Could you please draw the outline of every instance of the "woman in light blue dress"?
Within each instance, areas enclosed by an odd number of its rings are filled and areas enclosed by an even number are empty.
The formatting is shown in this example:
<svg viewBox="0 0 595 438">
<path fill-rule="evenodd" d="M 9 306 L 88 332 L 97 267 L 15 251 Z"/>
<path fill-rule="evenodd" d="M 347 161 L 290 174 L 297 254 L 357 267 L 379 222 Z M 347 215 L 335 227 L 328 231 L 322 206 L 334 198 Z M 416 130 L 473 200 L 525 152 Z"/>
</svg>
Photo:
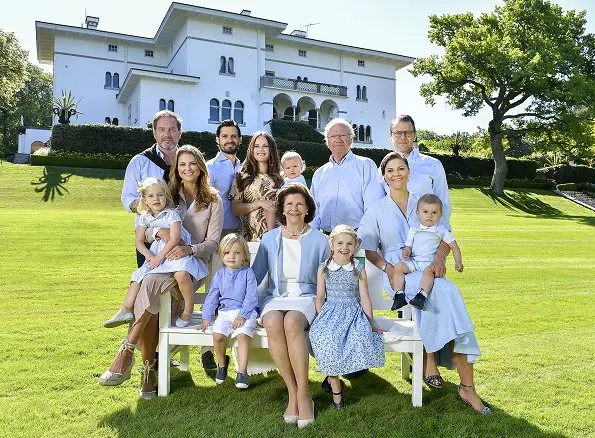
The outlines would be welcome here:
<svg viewBox="0 0 595 438">
<path fill-rule="evenodd" d="M 432 294 L 428 298 L 425 311 L 416 310 L 418 327 L 425 348 L 428 353 L 436 352 L 438 364 L 451 368 L 456 367 L 460 377 L 459 397 L 480 413 L 491 413 L 490 407 L 485 406 L 475 391 L 473 381 L 473 364 L 480 353 L 473 326 L 459 290 L 454 284 L 444 278 L 436 278 Z M 408 161 L 397 152 L 391 152 L 381 162 L 381 172 L 389 187 L 389 193 L 366 211 L 358 230 L 368 260 L 386 273 L 384 277 L 385 288 L 390 295 L 395 294 L 390 285 L 393 265 L 401 260 L 402 251 L 409 227 L 418 221 L 416 214 L 417 197 L 407 191 L 407 183 L 409 179 Z M 415 272 L 407 275 L 405 292 L 408 299 L 413 298 L 418 290 L 422 272 Z M 377 252 L 380 248 L 381 254 Z"/>
</svg>

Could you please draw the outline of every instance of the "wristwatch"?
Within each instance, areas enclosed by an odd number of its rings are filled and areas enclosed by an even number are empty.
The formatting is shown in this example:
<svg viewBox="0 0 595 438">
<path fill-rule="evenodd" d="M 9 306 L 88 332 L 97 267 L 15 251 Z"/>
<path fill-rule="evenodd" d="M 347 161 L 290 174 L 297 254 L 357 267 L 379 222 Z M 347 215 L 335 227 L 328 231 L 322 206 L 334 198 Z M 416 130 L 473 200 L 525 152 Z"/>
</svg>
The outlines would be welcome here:
<svg viewBox="0 0 595 438">
<path fill-rule="evenodd" d="M 387 266 L 388 268 L 388 263 L 384 263 L 381 267 L 380 269 L 384 272 L 386 272 Z"/>
</svg>

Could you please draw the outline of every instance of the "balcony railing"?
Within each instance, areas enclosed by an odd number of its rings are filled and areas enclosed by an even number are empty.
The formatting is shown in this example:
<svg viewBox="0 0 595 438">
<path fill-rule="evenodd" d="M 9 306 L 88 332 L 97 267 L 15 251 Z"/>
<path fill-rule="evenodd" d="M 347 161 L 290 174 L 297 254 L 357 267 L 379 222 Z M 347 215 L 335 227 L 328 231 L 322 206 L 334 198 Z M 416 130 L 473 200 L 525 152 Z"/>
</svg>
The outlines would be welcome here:
<svg viewBox="0 0 595 438">
<path fill-rule="evenodd" d="M 261 76 L 260 84 L 261 88 L 266 87 L 278 88 L 283 89 L 301 91 L 320 94 L 343 97 L 347 97 L 347 87 L 338 85 L 307 81 L 271 76 Z"/>
</svg>

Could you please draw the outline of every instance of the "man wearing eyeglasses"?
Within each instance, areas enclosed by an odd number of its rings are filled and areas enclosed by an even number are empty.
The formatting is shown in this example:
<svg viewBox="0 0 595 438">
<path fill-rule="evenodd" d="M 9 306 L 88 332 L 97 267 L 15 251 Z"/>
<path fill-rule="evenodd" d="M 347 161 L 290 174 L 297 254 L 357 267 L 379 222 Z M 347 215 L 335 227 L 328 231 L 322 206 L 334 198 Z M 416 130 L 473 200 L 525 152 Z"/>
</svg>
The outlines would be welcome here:
<svg viewBox="0 0 595 438">
<path fill-rule="evenodd" d="M 335 118 L 328 123 L 325 128 L 325 141 L 331 152 L 329 162 L 317 169 L 313 175 L 311 190 L 316 202 L 316 216 L 310 225 L 325 231 L 330 232 L 337 224 L 347 224 L 356 230 L 365 211 L 372 204 L 383 197 L 381 181 L 374 162 L 368 158 L 355 155 L 351 150 L 354 134 L 351 124 L 342 118 Z"/>
<path fill-rule="evenodd" d="M 408 184 L 408 190 L 418 196 L 421 196 L 427 193 L 432 193 L 438 196 L 442 202 L 442 219 L 449 230 L 451 229 L 449 221 L 451 214 L 451 204 L 445 172 L 441 162 L 437 159 L 424 154 L 421 154 L 416 146 L 416 132 L 415 123 L 411 116 L 407 115 L 400 115 L 391 122 L 390 129 L 390 140 L 393 145 L 395 151 L 400 152 L 408 161 L 410 172 L 410 176 Z M 388 192 L 387 186 L 384 183 L 384 191 Z"/>
</svg>

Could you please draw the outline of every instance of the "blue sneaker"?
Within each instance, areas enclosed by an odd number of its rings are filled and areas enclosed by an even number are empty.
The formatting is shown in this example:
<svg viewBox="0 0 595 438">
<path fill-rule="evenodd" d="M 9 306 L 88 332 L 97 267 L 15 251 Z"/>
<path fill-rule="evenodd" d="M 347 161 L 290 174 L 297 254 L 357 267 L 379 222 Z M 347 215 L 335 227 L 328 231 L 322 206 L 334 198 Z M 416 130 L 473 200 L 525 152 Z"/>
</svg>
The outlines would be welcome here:
<svg viewBox="0 0 595 438">
<path fill-rule="evenodd" d="M 225 366 L 223 367 L 218 367 L 217 369 L 216 376 L 215 380 L 217 384 L 221 384 L 226 380 L 228 371 L 228 367 L 230 359 L 230 357 L 226 355 L 225 358 Z"/>
</svg>

